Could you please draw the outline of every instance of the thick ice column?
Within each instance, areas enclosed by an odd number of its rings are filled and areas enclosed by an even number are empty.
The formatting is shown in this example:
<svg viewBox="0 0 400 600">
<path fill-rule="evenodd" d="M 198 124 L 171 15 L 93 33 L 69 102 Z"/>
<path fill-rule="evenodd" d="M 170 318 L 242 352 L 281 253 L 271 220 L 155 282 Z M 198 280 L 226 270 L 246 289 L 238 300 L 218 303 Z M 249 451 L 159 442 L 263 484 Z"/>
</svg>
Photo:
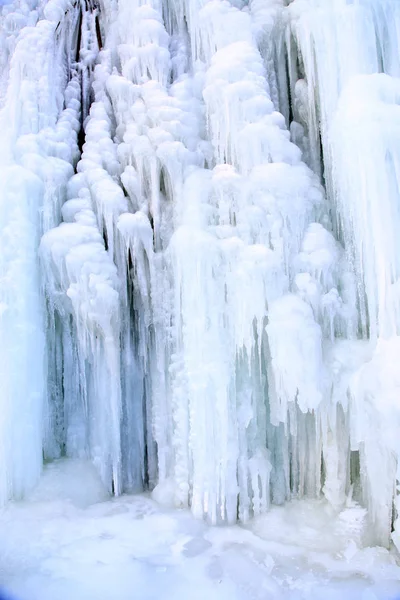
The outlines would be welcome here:
<svg viewBox="0 0 400 600">
<path fill-rule="evenodd" d="M 47 388 L 46 379 L 44 302 L 42 296 L 37 251 L 41 232 L 59 219 L 60 206 L 63 201 L 66 181 L 71 176 L 74 157 L 74 107 L 70 107 L 61 115 L 64 104 L 64 91 L 67 83 L 64 64 L 70 52 L 71 32 L 55 36 L 57 23 L 51 20 L 51 9 L 54 3 L 49 2 L 47 18 L 39 22 L 35 28 L 37 12 L 26 13 L 26 24 L 33 25 L 22 29 L 10 63 L 8 87 L 5 105 L 0 115 L 3 137 L 1 157 L 2 173 L 0 236 L 2 249 L 0 299 L 2 310 L 0 333 L 2 360 L 2 380 L 1 401 L 3 414 L 0 459 L 2 477 L 0 499 L 1 504 L 11 497 L 21 497 L 35 482 L 40 472 L 42 461 L 42 437 L 47 428 L 43 424 Z M 63 22 L 73 17 L 74 11 L 66 17 L 62 11 Z M 16 25 L 22 26 L 21 20 L 16 19 Z M 27 8 L 21 5 L 22 12 Z"/>
<path fill-rule="evenodd" d="M 176 294 L 180 301 L 176 309 L 177 328 L 182 338 L 182 358 L 186 381 L 189 428 L 186 438 L 177 443 L 189 446 L 188 483 L 192 480 L 192 509 L 197 516 L 206 515 L 212 522 L 225 521 L 232 522 L 236 517 L 236 464 L 237 458 L 236 417 L 233 405 L 235 395 L 232 369 L 234 364 L 234 353 L 226 354 L 223 323 L 225 308 L 223 289 L 225 262 L 217 241 L 200 228 L 181 228 L 175 233 L 172 244 Z M 197 316 L 193 320 L 193 308 Z"/>
<path fill-rule="evenodd" d="M 372 437 L 382 455 L 389 457 L 385 464 L 395 459 L 397 452 L 382 439 L 379 443 L 360 416 L 363 410 L 369 414 L 376 410 L 377 430 L 385 423 L 385 409 L 378 409 L 378 397 L 384 398 L 384 388 L 379 394 L 375 385 L 382 380 L 383 353 L 398 337 L 398 263 L 397 232 L 398 228 L 397 199 L 398 192 L 396 139 L 399 121 L 398 109 L 399 41 L 399 4 L 391 0 L 348 2 L 337 0 L 328 4 L 315 0 L 304 2 L 296 0 L 288 7 L 291 35 L 288 39 L 292 93 L 294 99 L 294 118 L 302 125 L 292 124 L 293 139 L 299 139 L 308 153 L 307 160 L 317 170 L 319 159 L 319 129 L 321 136 L 325 180 L 336 218 L 335 228 L 344 243 L 346 254 L 356 285 L 348 287 L 346 307 L 337 305 L 333 293 L 329 293 L 329 311 L 334 309 L 347 337 L 358 335 L 377 344 L 376 353 L 368 367 L 361 367 L 364 358 L 354 365 L 357 393 L 357 411 L 353 405 L 347 408 L 346 391 L 333 374 L 333 399 L 338 399 L 345 411 L 345 422 L 357 428 L 357 437 L 352 439 L 352 450 L 359 451 L 362 463 L 364 496 L 375 522 L 375 537 L 387 544 L 391 501 L 387 500 L 393 492 L 395 466 L 385 467 L 382 479 L 382 491 L 387 499 L 378 501 L 374 465 L 371 460 Z M 304 275 L 298 275 L 296 280 L 299 290 L 311 299 L 316 291 Z M 359 391 L 359 387 L 368 369 L 374 373 L 375 383 L 369 377 L 368 390 Z M 357 320 L 352 316 L 353 327 L 348 331 L 351 304 L 357 308 Z M 387 386 L 395 386 L 396 376 L 386 370 Z M 380 502 L 389 507 L 386 512 L 376 513 L 376 504 Z M 295 47 L 299 49 L 301 60 L 297 69 L 294 62 Z M 370 410 L 370 397 L 376 398 L 375 408 Z M 336 342 L 338 354 L 345 349 Z M 328 316 L 325 305 L 325 324 Z M 355 355 L 360 351 L 354 345 Z"/>
<path fill-rule="evenodd" d="M 372 359 L 357 370 L 350 387 L 354 400 L 350 415 L 354 436 L 353 447 L 359 449 L 360 455 L 364 500 L 368 507 L 374 539 L 383 544 L 388 545 L 392 512 L 392 500 L 395 496 L 396 466 L 399 460 L 399 449 L 391 437 L 391 429 L 398 417 L 394 402 L 398 388 L 398 376 L 393 364 L 399 337 L 399 252 L 397 234 L 399 227 L 398 200 L 398 150 L 400 89 L 397 79 L 384 74 L 355 77 L 342 94 L 331 131 L 334 165 L 335 188 L 341 225 L 348 255 L 358 278 L 358 301 L 362 334 L 371 339 L 376 349 Z"/>
<path fill-rule="evenodd" d="M 375 339 L 379 336 L 387 337 L 400 334 L 399 294 L 400 254 L 398 234 L 400 224 L 399 201 L 399 160 L 398 139 L 400 123 L 400 87 L 397 79 L 382 74 L 354 79 L 342 95 L 331 132 L 334 161 L 334 176 L 340 222 L 348 252 L 360 281 L 358 300 L 361 311 L 361 323 L 363 334 Z"/>
<path fill-rule="evenodd" d="M 39 241 L 40 224 L 38 215 L 43 193 L 43 185 L 38 177 L 18 165 L 1 169 L 0 220 L 0 244 L 2 249 L 0 261 L 0 359 L 1 385 L 0 402 L 1 406 L 0 463 L 0 503 L 7 501 L 10 497 L 19 498 L 35 483 L 41 471 L 42 459 L 42 416 L 44 399 L 46 391 L 44 353 L 44 324 L 42 300 L 40 294 L 40 282 L 36 254 Z"/>
</svg>

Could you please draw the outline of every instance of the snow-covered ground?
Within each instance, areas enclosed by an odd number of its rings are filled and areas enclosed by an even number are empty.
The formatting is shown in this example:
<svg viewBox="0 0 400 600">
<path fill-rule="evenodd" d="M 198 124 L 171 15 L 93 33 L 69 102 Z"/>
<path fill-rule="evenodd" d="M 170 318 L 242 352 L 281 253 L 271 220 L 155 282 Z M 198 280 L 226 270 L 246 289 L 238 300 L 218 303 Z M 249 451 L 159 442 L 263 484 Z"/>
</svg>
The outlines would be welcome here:
<svg viewBox="0 0 400 600">
<path fill-rule="evenodd" d="M 362 547 L 364 509 L 353 504 L 337 515 L 322 501 L 300 501 L 272 509 L 249 526 L 210 527 L 193 517 L 188 510 L 172 510 L 162 507 L 147 495 L 125 496 L 109 499 L 92 466 L 80 461 L 58 461 L 47 466 L 39 485 L 26 502 L 9 504 L 0 514 L 0 582 L 13 598 L 21 600 L 191 600 L 389 600 L 400 597 L 400 570 L 394 554 L 382 548 Z"/>
</svg>

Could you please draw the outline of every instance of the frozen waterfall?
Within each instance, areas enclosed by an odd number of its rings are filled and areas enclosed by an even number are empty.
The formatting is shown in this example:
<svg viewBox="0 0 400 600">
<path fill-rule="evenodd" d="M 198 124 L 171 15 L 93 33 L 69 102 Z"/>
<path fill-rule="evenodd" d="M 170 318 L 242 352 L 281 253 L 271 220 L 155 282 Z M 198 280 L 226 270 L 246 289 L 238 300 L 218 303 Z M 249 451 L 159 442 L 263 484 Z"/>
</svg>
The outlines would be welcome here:
<svg viewBox="0 0 400 600">
<path fill-rule="evenodd" d="M 0 174 L 0 504 L 23 497 L 38 481 L 43 463 L 60 457 L 91 458 L 110 494 L 153 490 L 154 497 L 177 507 L 191 507 L 193 514 L 214 524 L 244 522 L 294 498 L 323 496 L 337 510 L 353 500 L 368 508 L 369 542 L 388 546 L 391 540 L 400 547 L 400 478 L 400 156 L 400 3 L 396 0 L 14 0 L 0 3 Z"/>
</svg>

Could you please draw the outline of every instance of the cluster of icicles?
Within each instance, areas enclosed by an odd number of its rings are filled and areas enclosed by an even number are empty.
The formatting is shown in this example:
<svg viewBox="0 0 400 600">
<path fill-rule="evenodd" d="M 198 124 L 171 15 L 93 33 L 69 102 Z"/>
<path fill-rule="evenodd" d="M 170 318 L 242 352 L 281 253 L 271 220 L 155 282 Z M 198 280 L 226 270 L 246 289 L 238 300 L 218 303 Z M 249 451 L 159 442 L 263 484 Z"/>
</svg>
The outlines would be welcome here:
<svg viewBox="0 0 400 600">
<path fill-rule="evenodd" d="M 8 1 L 1 14 L 2 93 L 0 167 L 0 502 L 21 497 L 38 479 L 43 461 L 61 457 L 91 457 L 110 493 L 155 489 L 155 496 L 216 523 L 244 521 L 294 497 L 324 495 L 335 509 L 355 500 L 368 507 L 370 541 L 387 545 L 391 534 L 395 542 L 400 412 L 400 336 L 400 61 L 400 6 L 397 0 L 295 0 L 287 6 L 283 0 L 53 0 Z"/>
</svg>

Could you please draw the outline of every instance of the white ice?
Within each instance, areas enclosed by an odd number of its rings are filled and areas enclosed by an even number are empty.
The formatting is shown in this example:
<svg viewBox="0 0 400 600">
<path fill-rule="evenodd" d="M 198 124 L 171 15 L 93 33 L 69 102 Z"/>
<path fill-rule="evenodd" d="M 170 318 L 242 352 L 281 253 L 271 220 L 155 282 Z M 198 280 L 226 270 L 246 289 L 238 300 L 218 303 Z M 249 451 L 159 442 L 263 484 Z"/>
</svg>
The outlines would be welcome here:
<svg viewBox="0 0 400 600">
<path fill-rule="evenodd" d="M 352 594 L 370 600 L 399 591 L 394 545 L 400 548 L 399 441 L 400 263 L 399 259 L 400 5 L 397 0 L 99 0 L 15 0 L 0 5 L 0 494 L 5 582 L 23 598 L 29 587 L 39 594 L 89 597 L 115 588 L 122 599 L 136 576 L 143 599 L 164 591 L 174 597 L 208 593 L 215 596 L 309 598 Z M 110 495 L 153 492 L 153 497 L 112 499 Z M 32 550 L 26 537 L 27 524 L 34 528 Z M 145 553 L 131 560 L 130 544 Z M 316 531 L 327 537 L 321 546 Z M 131 518 L 143 510 L 143 520 Z"/>
</svg>

